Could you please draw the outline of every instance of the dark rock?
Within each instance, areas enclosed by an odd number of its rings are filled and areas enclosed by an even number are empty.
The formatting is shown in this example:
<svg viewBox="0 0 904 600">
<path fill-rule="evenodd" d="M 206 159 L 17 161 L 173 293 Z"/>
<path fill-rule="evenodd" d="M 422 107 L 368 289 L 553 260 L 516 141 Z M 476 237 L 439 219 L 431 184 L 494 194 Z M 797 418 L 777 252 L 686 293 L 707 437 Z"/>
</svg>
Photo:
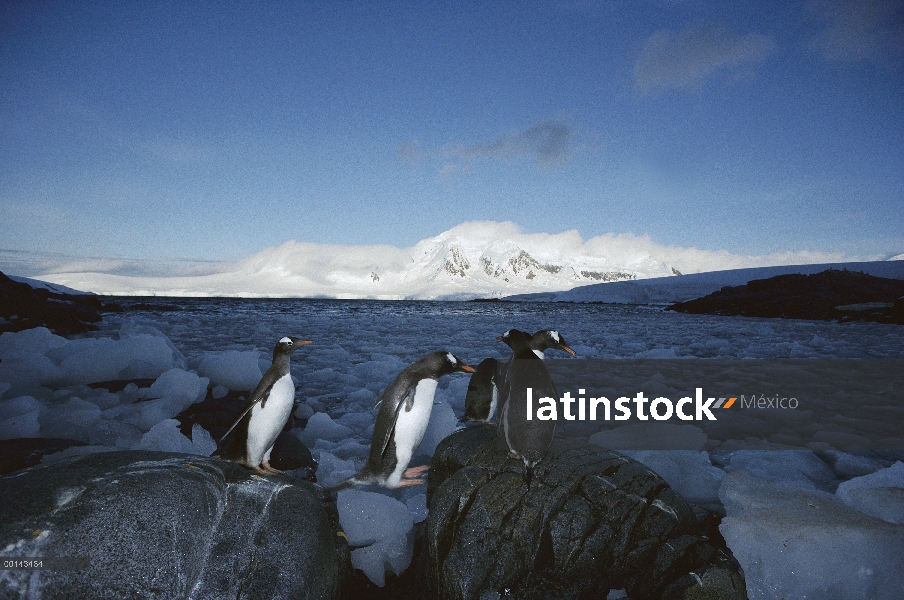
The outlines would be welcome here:
<svg viewBox="0 0 904 600">
<path fill-rule="evenodd" d="M 277 438 L 272 451 L 271 456 L 270 464 L 277 469 L 286 471 L 304 468 L 309 469 L 311 477 L 316 470 L 316 464 L 310 451 L 298 438 L 284 431 Z"/>
<path fill-rule="evenodd" d="M 86 443 L 80 440 L 49 438 L 19 438 L 21 439 L 0 440 L 0 476 L 39 464 L 45 455 L 56 453 L 73 446 L 82 446 Z"/>
<path fill-rule="evenodd" d="M 674 304 L 666 309 L 687 313 L 845 321 L 860 320 L 904 324 L 904 302 L 900 299 L 904 294 L 904 281 L 877 277 L 847 270 L 828 270 L 812 275 L 790 274 L 752 281 L 742 286 L 726 287 L 705 297 Z"/>
<path fill-rule="evenodd" d="M 536 468 L 529 488 L 525 482 L 522 463 L 495 450 L 495 426 L 483 425 L 460 430 L 442 441 L 432 460 L 428 486 L 427 545 L 430 577 L 439 598 L 476 599 L 492 593 L 519 598 L 605 598 L 610 589 L 626 589 L 632 599 L 715 598 L 746 599 L 743 573 L 734 558 L 697 534 L 698 524 L 691 507 L 655 473 L 641 464 L 615 452 L 576 441 L 556 438 L 545 458 Z"/>
<path fill-rule="evenodd" d="M 68 335 L 97 330 L 97 326 L 93 324 L 102 320 L 99 310 L 103 307 L 97 296 L 91 294 L 77 295 L 57 293 L 41 288 L 33 288 L 25 283 L 15 281 L 0 272 L 0 315 L 4 320 L 0 325 L 0 333 L 27 329 L 44 326 L 58 335 Z"/>
<path fill-rule="evenodd" d="M 329 598 L 337 596 L 341 578 L 346 576 L 349 562 L 347 545 L 339 534 L 336 507 L 320 487 L 306 482 L 289 483 L 287 478 L 261 478 L 230 462 L 189 455 L 140 451 L 94 454 L 62 461 L 50 467 L 0 478 L 0 547 L 14 548 L 5 552 L 6 558 L 34 556 L 89 557 L 91 567 L 81 570 L 7 571 L 0 583 L 0 597 L 93 598 Z"/>
</svg>

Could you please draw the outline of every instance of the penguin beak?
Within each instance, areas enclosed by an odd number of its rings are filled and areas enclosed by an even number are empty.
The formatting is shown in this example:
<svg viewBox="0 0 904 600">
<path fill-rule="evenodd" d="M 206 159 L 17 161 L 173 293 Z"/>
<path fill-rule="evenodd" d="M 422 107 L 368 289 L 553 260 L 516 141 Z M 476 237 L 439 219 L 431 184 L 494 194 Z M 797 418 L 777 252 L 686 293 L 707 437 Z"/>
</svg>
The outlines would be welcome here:
<svg viewBox="0 0 904 600">
<path fill-rule="evenodd" d="M 572 349 L 565 345 L 561 345 L 561 349 L 567 352 L 573 356 L 576 356 L 576 352 Z"/>
<path fill-rule="evenodd" d="M 504 341 L 504 337 L 502 336 L 497 336 L 496 339 L 498 341 Z"/>
<path fill-rule="evenodd" d="M 297 346 L 299 346 L 308 345 L 313 343 L 313 341 L 309 340 L 304 340 L 299 338 L 295 338 L 293 337 L 292 339 L 297 348 Z"/>
<path fill-rule="evenodd" d="M 468 365 L 463 364 L 458 366 L 459 369 L 465 372 L 471 373 L 475 373 L 475 368 Z"/>
</svg>

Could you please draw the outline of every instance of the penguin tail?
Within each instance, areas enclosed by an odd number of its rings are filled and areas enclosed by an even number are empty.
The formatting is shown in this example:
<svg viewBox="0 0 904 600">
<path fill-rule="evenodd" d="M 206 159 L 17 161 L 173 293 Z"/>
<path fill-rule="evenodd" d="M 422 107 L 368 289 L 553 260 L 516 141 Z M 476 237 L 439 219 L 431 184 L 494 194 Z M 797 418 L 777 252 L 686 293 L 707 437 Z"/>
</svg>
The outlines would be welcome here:
<svg viewBox="0 0 904 600">
<path fill-rule="evenodd" d="M 542 457 L 539 452 L 532 450 L 526 450 L 521 453 L 525 467 L 524 478 L 526 484 L 529 489 L 533 478 L 534 470 L 537 463 L 539 463 Z"/>
<path fill-rule="evenodd" d="M 325 490 L 329 493 L 337 492 L 341 490 L 346 489 L 353 487 L 359 483 L 354 476 L 347 479 L 339 483 L 332 486 L 326 487 Z"/>
</svg>

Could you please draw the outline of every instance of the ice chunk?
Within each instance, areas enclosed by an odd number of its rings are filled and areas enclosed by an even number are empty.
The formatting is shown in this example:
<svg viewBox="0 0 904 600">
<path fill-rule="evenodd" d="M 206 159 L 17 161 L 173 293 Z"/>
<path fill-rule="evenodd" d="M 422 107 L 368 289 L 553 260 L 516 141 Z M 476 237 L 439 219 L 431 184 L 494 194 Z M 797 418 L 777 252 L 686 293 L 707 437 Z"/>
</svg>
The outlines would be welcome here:
<svg viewBox="0 0 904 600">
<path fill-rule="evenodd" d="M 372 391 L 366 388 L 362 388 L 353 392 L 347 396 L 347 403 L 359 403 L 367 406 L 368 410 L 372 407 L 376 399 L 377 395 Z"/>
<path fill-rule="evenodd" d="M 719 485 L 724 474 L 722 470 L 712 465 L 707 451 L 675 450 L 660 451 L 654 450 L 644 451 L 623 451 L 624 454 L 642 463 L 657 473 L 677 492 L 689 502 L 712 508 L 719 504 L 718 493 Z"/>
<path fill-rule="evenodd" d="M 750 600 L 785 598 L 833 598 L 855 600 L 897 600 L 904 583 L 904 525 L 894 525 L 851 509 L 826 492 L 801 487 L 795 482 L 773 482 L 756 477 L 745 471 L 733 471 L 723 478 L 720 495 L 727 513 L 719 528 L 730 549 L 743 568 Z"/>
<path fill-rule="evenodd" d="M 55 438 L 76 439 L 90 444 L 90 431 L 99 421 L 101 417 L 101 412 L 98 406 L 77 397 L 71 397 L 64 404 L 55 406 L 41 413 L 39 417 L 41 436 Z"/>
<path fill-rule="evenodd" d="M 318 439 L 322 439 L 330 441 L 338 441 L 346 438 L 352 433 L 350 429 L 332 420 L 328 414 L 320 412 L 315 414 L 309 419 L 305 428 L 300 437 L 301 441 L 310 446 Z"/>
<path fill-rule="evenodd" d="M 678 424 L 659 422 L 638 422 L 595 433 L 589 437 L 588 442 L 609 449 L 618 450 L 702 450 L 707 440 L 707 435 L 701 428 L 688 424 Z"/>
<path fill-rule="evenodd" d="M 368 427 L 374 423 L 375 417 L 369 413 L 363 413 L 351 412 L 345 414 L 338 420 L 340 424 L 347 427 L 360 436 Z"/>
<path fill-rule="evenodd" d="M 411 513 L 406 505 L 391 497 L 378 493 L 354 490 L 348 490 L 339 492 L 337 503 L 340 523 L 348 539 L 350 547 L 363 546 L 352 551 L 352 565 L 364 572 L 373 583 L 382 587 L 385 582 L 385 571 L 390 570 L 399 575 L 410 563 L 413 549 L 411 535 L 414 523 Z"/>
<path fill-rule="evenodd" d="M 322 487 L 328 487 L 337 484 L 354 475 L 356 471 L 354 463 L 350 460 L 341 460 L 326 450 L 320 450 L 318 457 L 318 467 L 316 473 L 316 480 Z"/>
<path fill-rule="evenodd" d="M 122 399 L 118 394 L 111 393 L 105 390 L 102 390 L 98 392 L 84 398 L 84 399 L 97 405 L 102 410 L 106 410 L 114 407 L 120 404 Z"/>
<path fill-rule="evenodd" d="M 18 414 L 0 421 L 0 440 L 27 438 L 38 437 L 40 428 L 39 421 L 39 408 L 32 411 Z"/>
<path fill-rule="evenodd" d="M 423 439 L 419 447 L 416 452 L 427 456 L 432 456 L 440 442 L 446 437 L 455 431 L 458 425 L 458 421 L 451 406 L 445 402 L 440 401 L 434 404 L 429 423 Z"/>
<path fill-rule="evenodd" d="M 834 478 L 834 474 L 829 467 L 810 450 L 739 450 L 733 452 L 727 466 L 726 471 L 745 470 L 755 476 L 774 481 L 794 482 L 804 487 L 829 489 Z"/>
<path fill-rule="evenodd" d="M 142 436 L 139 448 L 144 450 L 148 450 L 183 453 L 190 454 L 197 454 L 196 449 L 192 442 L 179 431 L 179 422 L 174 419 L 166 419 L 155 425 L 146 433 Z"/>
<path fill-rule="evenodd" d="M 425 520 L 429 513 L 426 501 L 426 495 L 422 493 L 411 497 L 406 502 L 407 507 L 411 513 L 413 521 L 416 524 Z"/>
<path fill-rule="evenodd" d="M 211 456 L 217 448 L 217 444 L 212 438 L 210 434 L 200 425 L 196 423 L 192 427 L 192 443 L 195 448 L 195 453 L 204 456 Z"/>
<path fill-rule="evenodd" d="M 108 446 L 124 449 L 131 449 L 137 447 L 140 443 L 142 436 L 142 431 L 135 427 L 109 418 L 101 418 L 95 427 L 90 430 L 89 435 L 90 444 Z"/>
<path fill-rule="evenodd" d="M 876 472 L 841 483 L 836 491 L 837 498 L 847 505 L 866 514 L 871 515 L 892 523 L 904 524 L 904 462 L 899 461 L 890 467 Z"/>
<path fill-rule="evenodd" d="M 150 397 L 155 399 L 129 405 L 121 417 L 122 421 L 135 426 L 144 431 L 148 431 L 156 424 L 166 419 L 171 419 L 194 403 L 203 399 L 206 394 L 207 384 L 207 378 L 200 378 L 194 373 L 178 369 L 171 369 L 160 376 L 152 385 L 147 392 Z"/>
<path fill-rule="evenodd" d="M 887 463 L 883 464 L 881 460 L 873 457 L 836 450 L 827 450 L 825 454 L 837 475 L 842 479 L 861 476 L 869 474 L 886 467 Z"/>
<path fill-rule="evenodd" d="M 211 391 L 211 396 L 215 399 L 219 399 L 224 397 L 228 394 L 229 390 L 228 388 L 222 385 L 215 385 Z"/>
<path fill-rule="evenodd" d="M 140 336 L 117 340 L 106 338 L 93 339 L 89 338 L 70 340 L 66 346 L 50 350 L 47 355 L 52 359 L 59 361 L 62 372 L 62 382 L 66 384 L 79 384 L 110 380 L 147 378 L 156 377 L 176 364 L 174 360 L 172 351 L 165 338 L 148 335 Z"/>
<path fill-rule="evenodd" d="M 41 402 L 30 396 L 22 396 L 16 398 L 0 401 L 0 419 L 5 419 L 30 413 L 40 409 L 43 406 Z"/>
<path fill-rule="evenodd" d="M 184 404 L 182 411 L 192 404 L 204 400 L 209 380 L 194 373 L 177 368 L 173 368 L 161 374 L 151 386 L 150 391 L 152 397 L 162 398 L 163 397 L 170 398 Z"/>
<path fill-rule="evenodd" d="M 309 404 L 305 402 L 301 402 L 296 410 L 294 414 L 295 417 L 301 419 L 308 419 L 314 415 L 314 411 Z"/>
<path fill-rule="evenodd" d="M 184 358 L 174 350 L 170 341 L 158 331 L 116 340 L 109 338 L 83 338 L 70 340 L 54 335 L 44 328 L 36 328 L 20 332 L 0 334 L 0 381 L 12 382 L 15 388 L 23 389 L 36 386 L 59 386 L 119 379 L 152 378 L 175 366 L 184 366 Z"/>
<path fill-rule="evenodd" d="M 260 353 L 256 350 L 246 351 L 228 350 L 221 352 L 208 352 L 203 355 L 197 370 L 198 374 L 209 379 L 212 384 L 224 386 L 231 390 L 238 391 L 253 391 L 261 379 L 262 373 L 258 363 Z"/>
<path fill-rule="evenodd" d="M 0 335 L 0 381 L 9 382 L 14 392 L 26 390 L 61 378 L 60 367 L 45 355 L 49 350 L 67 344 L 67 339 L 55 335 L 45 328 L 41 327 L 17 332 L 7 332 Z"/>
</svg>

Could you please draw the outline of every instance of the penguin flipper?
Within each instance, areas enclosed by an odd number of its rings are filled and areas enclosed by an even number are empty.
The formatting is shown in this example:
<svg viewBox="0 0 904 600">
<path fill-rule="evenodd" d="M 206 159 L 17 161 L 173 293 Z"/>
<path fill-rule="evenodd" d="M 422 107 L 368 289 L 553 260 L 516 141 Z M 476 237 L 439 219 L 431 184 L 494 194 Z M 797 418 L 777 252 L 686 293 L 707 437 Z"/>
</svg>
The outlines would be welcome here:
<svg viewBox="0 0 904 600">
<path fill-rule="evenodd" d="M 396 407 L 392 419 L 392 425 L 386 429 L 386 433 L 382 441 L 380 455 L 384 456 L 389 443 L 393 437 L 395 428 L 399 413 L 403 406 L 407 406 L 409 411 L 413 402 L 416 388 L 412 387 L 408 389 L 405 397 L 401 398 Z"/>
<path fill-rule="evenodd" d="M 220 439 L 218 443 L 221 443 L 258 403 L 264 406 L 271 390 L 278 378 L 279 377 L 271 376 L 271 371 L 267 371 L 261 380 L 250 396 L 242 412 L 234 423 Z"/>
</svg>

